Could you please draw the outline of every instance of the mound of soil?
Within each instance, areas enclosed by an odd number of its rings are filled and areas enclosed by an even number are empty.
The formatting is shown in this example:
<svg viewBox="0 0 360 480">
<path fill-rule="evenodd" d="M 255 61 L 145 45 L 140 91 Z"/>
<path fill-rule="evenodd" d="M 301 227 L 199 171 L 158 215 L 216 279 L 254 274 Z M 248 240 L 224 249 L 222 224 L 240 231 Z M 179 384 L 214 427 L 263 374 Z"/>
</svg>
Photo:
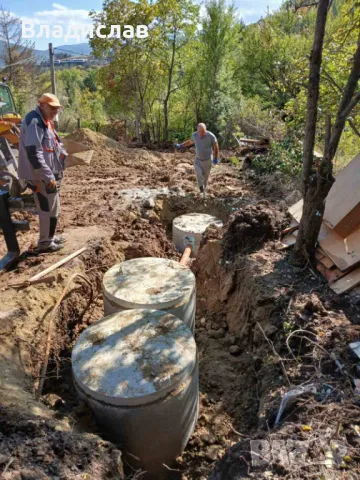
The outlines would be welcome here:
<svg viewBox="0 0 360 480">
<path fill-rule="evenodd" d="M 106 136 L 101 133 L 95 132 L 92 130 L 87 128 L 83 128 L 75 131 L 71 134 L 67 136 L 68 139 L 84 144 L 92 148 L 97 149 L 106 147 L 121 150 L 125 150 L 127 149 L 115 140 Z"/>
<path fill-rule="evenodd" d="M 75 131 L 66 138 L 86 145 L 95 151 L 92 163 L 106 167 L 111 167 L 117 165 L 130 166 L 136 169 L 147 170 L 152 170 L 158 166 L 162 166 L 168 159 L 167 154 L 147 151 L 147 149 L 132 148 L 128 148 L 116 141 L 100 133 L 84 128 Z"/>
<path fill-rule="evenodd" d="M 31 480 L 64 479 L 71 478 L 80 480 L 86 478 L 120 480 L 124 479 L 121 452 L 111 444 L 92 434 L 72 434 L 70 427 L 62 429 L 58 422 L 52 421 L 45 421 L 37 416 L 31 417 L 19 415 L 18 408 L 14 411 L 0 407 L 0 428 L 1 432 L 0 465 L 2 472 L 11 468 L 0 476 L 4 480 Z"/>
<path fill-rule="evenodd" d="M 174 245 L 168 238 L 165 230 L 161 223 L 157 222 L 153 223 L 153 219 L 148 220 L 137 216 L 129 228 L 129 224 L 123 221 L 118 222 L 111 240 L 119 242 L 127 260 L 140 257 L 164 257 L 179 260 L 180 256 L 176 250 Z"/>
<path fill-rule="evenodd" d="M 252 252 L 259 248 L 267 241 L 279 237 L 281 231 L 286 223 L 286 215 L 277 208 L 271 207 L 268 202 L 255 205 L 249 205 L 239 210 L 230 217 L 226 232 L 224 236 L 224 253 L 225 257 L 232 257 L 239 253 Z"/>
</svg>

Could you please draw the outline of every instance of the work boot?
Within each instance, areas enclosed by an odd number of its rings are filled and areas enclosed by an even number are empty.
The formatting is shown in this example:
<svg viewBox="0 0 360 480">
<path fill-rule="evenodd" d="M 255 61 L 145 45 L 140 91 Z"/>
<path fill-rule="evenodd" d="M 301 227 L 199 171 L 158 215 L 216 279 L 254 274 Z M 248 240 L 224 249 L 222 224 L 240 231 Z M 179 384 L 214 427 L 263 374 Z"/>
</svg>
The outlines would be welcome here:
<svg viewBox="0 0 360 480">
<path fill-rule="evenodd" d="M 206 192 L 204 186 L 201 186 L 200 189 L 200 194 L 202 198 L 205 198 L 206 196 Z"/>
<path fill-rule="evenodd" d="M 64 248 L 64 245 L 58 244 L 57 244 L 54 242 L 49 245 L 45 247 L 38 246 L 38 253 L 53 253 L 57 252 L 63 248 Z"/>
<path fill-rule="evenodd" d="M 62 245 L 66 243 L 67 241 L 66 237 L 62 236 L 55 236 L 53 242 L 54 243 L 57 245 Z"/>
</svg>

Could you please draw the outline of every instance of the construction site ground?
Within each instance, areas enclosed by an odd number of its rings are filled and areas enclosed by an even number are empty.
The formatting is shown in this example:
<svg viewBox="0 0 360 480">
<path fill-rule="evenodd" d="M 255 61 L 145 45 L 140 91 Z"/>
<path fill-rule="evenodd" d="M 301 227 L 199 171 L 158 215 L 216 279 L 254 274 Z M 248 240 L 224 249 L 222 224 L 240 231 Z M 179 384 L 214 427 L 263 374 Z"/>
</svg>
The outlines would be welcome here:
<svg viewBox="0 0 360 480">
<path fill-rule="evenodd" d="M 194 212 L 210 213 L 225 222 L 222 230 L 210 228 L 206 234 L 197 259 L 190 264 L 197 277 L 197 303 L 196 337 L 200 359 L 200 414 L 197 427 L 177 465 L 166 466 L 164 478 L 188 480 L 283 479 L 360 479 L 360 392 L 354 389 L 353 378 L 360 375 L 357 359 L 347 345 L 360 339 L 360 300 L 355 296 L 336 296 L 311 264 L 302 269 L 289 264 L 289 251 L 281 248 L 280 233 L 291 222 L 286 208 L 299 199 L 295 184 L 278 174 L 260 177 L 252 170 L 243 168 L 242 157 L 236 167 L 228 160 L 235 152 L 223 152 L 224 161 L 213 170 L 207 197 L 201 199 L 196 185 L 192 152 L 162 152 L 126 148 L 102 135 L 81 129 L 70 137 L 95 149 L 92 165 L 74 167 L 67 171 L 61 186 L 62 209 L 59 232 L 67 237 L 66 247 L 57 254 L 36 256 L 32 252 L 37 240 L 38 220 L 30 191 L 24 193 L 25 210 L 12 213 L 14 218 L 30 220 L 31 231 L 17 234 L 23 255 L 15 270 L 0 275 L 0 478 L 16 480 L 65 479 L 90 480 L 147 478 L 144 472 L 134 470 L 124 461 L 120 446 L 107 442 L 86 406 L 78 401 L 71 377 L 71 350 L 81 330 L 103 316 L 102 276 L 109 267 L 125 259 L 147 256 L 181 259 L 171 240 L 171 222 L 179 214 Z M 94 295 L 91 301 L 89 285 L 79 277 L 73 283 L 56 316 L 51 342 L 51 353 L 43 390 L 39 391 L 48 335 L 50 313 L 70 276 L 78 271 L 90 279 Z M 83 246 L 89 247 L 84 253 L 54 272 L 57 281 L 23 288 L 10 287 L 12 283 L 21 283 Z M 277 425 L 275 421 L 284 393 L 300 385 L 313 385 L 313 393 L 303 393 L 288 403 Z M 260 439 L 263 450 L 256 461 L 250 452 Z M 0 255 L 6 253 L 2 241 Z"/>
</svg>

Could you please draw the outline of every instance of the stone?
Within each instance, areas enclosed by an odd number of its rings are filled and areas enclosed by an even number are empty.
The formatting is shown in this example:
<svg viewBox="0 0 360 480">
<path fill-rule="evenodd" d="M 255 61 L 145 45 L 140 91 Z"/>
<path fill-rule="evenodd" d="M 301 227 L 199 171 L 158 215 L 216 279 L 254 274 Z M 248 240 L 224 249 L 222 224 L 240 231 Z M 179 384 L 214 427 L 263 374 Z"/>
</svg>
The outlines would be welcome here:
<svg viewBox="0 0 360 480">
<path fill-rule="evenodd" d="M 160 221 L 160 218 L 156 213 L 152 212 L 149 216 L 149 218 L 148 216 L 149 222 L 150 224 L 154 224 Z"/>
<path fill-rule="evenodd" d="M 205 453 L 206 460 L 207 459 L 211 461 L 216 461 L 218 458 L 220 450 L 220 446 L 216 445 L 211 445 L 207 450 Z"/>
<path fill-rule="evenodd" d="M 265 440 L 251 440 L 250 445 L 252 461 L 252 467 L 258 467 L 265 466 L 271 462 L 271 454 L 270 443 Z"/>
<path fill-rule="evenodd" d="M 204 317 L 200 319 L 200 324 L 201 326 L 205 326 L 206 324 L 206 320 Z"/>
<path fill-rule="evenodd" d="M 226 333 L 224 329 L 221 328 L 217 330 L 210 330 L 209 333 L 210 337 L 214 338 L 215 339 L 219 339 L 224 338 Z"/>
<path fill-rule="evenodd" d="M 152 209 L 155 208 L 155 202 L 153 198 L 150 198 L 145 200 L 144 199 L 143 204 L 144 208 L 148 209 Z"/>
<path fill-rule="evenodd" d="M 216 440 L 214 436 L 210 433 L 205 433 L 200 435 L 200 438 L 205 444 L 212 445 L 214 444 Z"/>
<path fill-rule="evenodd" d="M 229 350 L 232 355 L 237 355 L 241 352 L 241 348 L 237 345 L 234 345 L 230 346 Z"/>
<path fill-rule="evenodd" d="M 225 338 L 225 342 L 227 346 L 235 345 L 236 343 L 236 338 L 235 336 L 228 333 L 227 334 Z"/>
</svg>

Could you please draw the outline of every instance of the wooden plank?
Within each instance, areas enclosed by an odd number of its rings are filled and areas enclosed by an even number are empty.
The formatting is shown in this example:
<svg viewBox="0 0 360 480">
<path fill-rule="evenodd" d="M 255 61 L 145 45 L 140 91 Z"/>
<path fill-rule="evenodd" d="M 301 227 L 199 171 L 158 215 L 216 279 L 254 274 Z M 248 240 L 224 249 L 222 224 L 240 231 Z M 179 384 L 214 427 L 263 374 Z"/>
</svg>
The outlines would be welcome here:
<svg viewBox="0 0 360 480">
<path fill-rule="evenodd" d="M 74 166 L 83 165 L 90 165 L 91 160 L 95 151 L 91 150 L 89 151 L 76 153 L 68 155 L 66 159 L 66 168 L 70 168 Z"/>
<path fill-rule="evenodd" d="M 281 244 L 280 250 L 284 250 L 289 248 L 295 244 L 296 242 L 296 237 L 292 232 L 282 239 Z"/>
<path fill-rule="evenodd" d="M 327 197 L 326 202 L 324 216 L 324 221 L 332 228 L 339 224 L 360 202 L 360 154 L 358 154 L 346 167 L 339 172 L 331 189 Z M 358 222 L 357 226 L 360 226 L 360 218 L 358 218 Z"/>
<path fill-rule="evenodd" d="M 36 275 L 32 277 L 27 281 L 31 283 L 32 283 L 42 278 L 57 268 L 63 265 L 82 253 L 86 250 L 87 250 L 87 247 L 83 247 L 75 252 L 73 254 L 69 255 L 53 265 Z"/>
<path fill-rule="evenodd" d="M 331 285 L 331 288 L 335 293 L 340 294 L 345 292 L 355 287 L 360 284 L 360 268 L 359 268 L 344 276 L 340 279 Z"/>
<path fill-rule="evenodd" d="M 329 257 L 325 255 L 324 257 L 320 259 L 320 261 L 326 268 L 331 269 L 335 266 L 335 264 Z"/>
<path fill-rule="evenodd" d="M 335 264 L 342 271 L 346 270 L 360 261 L 360 226 L 359 228 L 345 239 L 344 239 L 334 231 L 328 228 L 328 233 L 320 240 L 319 236 L 319 243 L 322 249 L 326 254 Z"/>
<path fill-rule="evenodd" d="M 320 261 L 321 259 L 325 257 L 325 254 L 318 249 L 317 249 L 315 253 L 315 255 L 316 259 Z"/>
<path fill-rule="evenodd" d="M 325 267 L 322 263 L 318 263 L 317 267 L 316 267 L 319 272 L 327 279 L 330 285 L 332 284 L 347 274 L 336 268 L 331 269 L 331 270 Z"/>
<path fill-rule="evenodd" d="M 283 236 L 288 235 L 286 234 L 294 233 L 299 227 L 299 226 L 296 222 L 296 225 L 291 226 L 291 225 L 287 228 L 282 231 L 281 234 Z"/>
<path fill-rule="evenodd" d="M 298 223 L 300 222 L 302 216 L 303 204 L 303 199 L 300 200 L 289 208 L 288 210 L 289 212 Z"/>
<path fill-rule="evenodd" d="M 8 287 L 15 288 L 22 288 L 38 284 L 45 283 L 51 283 L 56 281 L 58 279 L 57 278 L 54 274 L 53 276 L 45 277 L 46 278 L 41 278 L 37 280 L 30 281 L 30 280 L 19 283 L 12 283 L 8 284 Z"/>
</svg>

